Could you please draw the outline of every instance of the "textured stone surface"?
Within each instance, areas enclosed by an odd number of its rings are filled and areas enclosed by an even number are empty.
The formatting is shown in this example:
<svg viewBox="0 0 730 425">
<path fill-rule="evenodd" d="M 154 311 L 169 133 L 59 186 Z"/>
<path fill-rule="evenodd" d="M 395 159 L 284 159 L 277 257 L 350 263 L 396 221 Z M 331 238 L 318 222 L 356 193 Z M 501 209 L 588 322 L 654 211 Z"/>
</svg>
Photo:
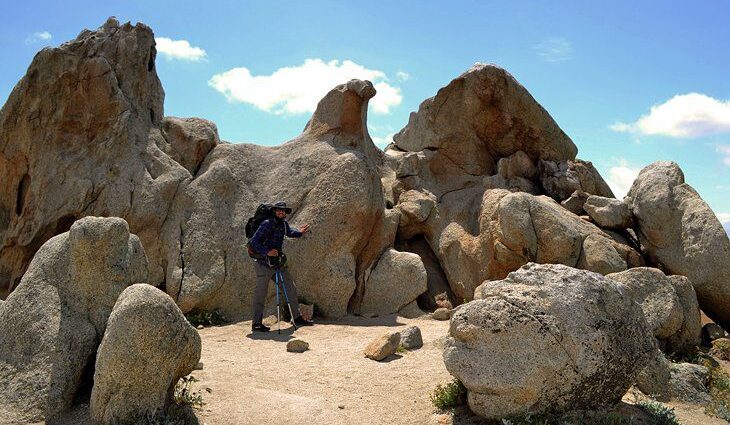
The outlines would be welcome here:
<svg viewBox="0 0 730 425">
<path fill-rule="evenodd" d="M 638 374 L 636 382 L 637 387 L 645 394 L 659 401 L 668 401 L 671 397 L 671 390 L 670 381 L 671 377 L 670 364 L 661 351 L 657 349 L 652 359 L 646 367 Z"/>
<path fill-rule="evenodd" d="M 305 341 L 298 338 L 295 338 L 287 342 L 286 348 L 288 352 L 301 353 L 306 352 L 309 348 L 309 344 Z"/>
<path fill-rule="evenodd" d="M 396 352 L 400 342 L 400 333 L 396 332 L 387 332 L 370 342 L 365 348 L 363 352 L 366 357 L 378 361 L 382 360 Z"/>
<path fill-rule="evenodd" d="M 564 411 L 578 409 L 592 409 L 617 403 L 655 353 L 657 345 L 646 335 L 650 332 L 641 310 L 612 280 L 598 274 L 561 265 L 540 265 L 532 263 L 511 274 L 504 280 L 491 282 L 483 290 L 485 298 L 464 304 L 454 311 L 444 353 L 444 361 L 449 372 L 463 382 L 468 391 L 468 403 L 472 411 L 487 418 L 499 418 L 527 412 Z"/>
<path fill-rule="evenodd" d="M 450 309 L 443 307 L 439 307 L 433 312 L 432 317 L 433 319 L 441 321 L 449 320 L 451 316 L 451 312 Z"/>
<path fill-rule="evenodd" d="M 0 112 L 0 197 L 0 285 L 16 285 L 36 251 L 50 238 L 66 231 L 76 219 L 86 216 L 117 216 L 126 219 L 133 234 L 139 235 L 149 258 L 151 283 L 158 284 L 164 280 L 160 240 L 161 228 L 179 185 L 191 173 L 163 151 L 169 146 L 161 130 L 164 94 L 155 69 L 155 42 L 152 30 L 143 24 L 121 24 L 112 18 L 96 31 L 83 30 L 76 39 L 55 48 L 45 48 L 35 56 L 26 74 L 17 84 Z"/>
<path fill-rule="evenodd" d="M 613 193 L 595 168 L 590 162 L 577 159 L 560 161 L 541 159 L 538 164 L 541 185 L 545 193 L 557 201 L 562 201 L 567 199 L 576 191 L 581 191 L 590 194 L 613 198 Z"/>
<path fill-rule="evenodd" d="M 415 301 L 417 297 L 427 291 L 427 278 L 426 271 L 420 258 L 417 254 L 397 251 L 389 248 L 380 258 L 365 284 L 363 298 L 361 306 L 361 314 L 386 314 L 395 313 L 408 304 Z"/>
<path fill-rule="evenodd" d="M 103 424 L 130 423 L 140 419 L 164 414 L 167 407 L 173 402 L 172 397 L 175 385 L 180 378 L 192 372 L 200 359 L 201 353 L 201 340 L 196 330 L 190 325 L 169 295 L 148 284 L 135 284 L 126 289 L 119 297 L 110 316 L 105 332 L 97 353 L 90 407 L 91 416 L 96 421 Z"/>
<path fill-rule="evenodd" d="M 423 346 L 423 342 L 421 332 L 419 327 L 412 325 L 414 326 L 409 326 L 404 329 L 400 331 L 400 344 L 405 348 L 409 350 L 420 348 Z"/>
<path fill-rule="evenodd" d="M 674 364 L 670 364 L 671 378 L 670 382 L 672 398 L 680 401 L 705 404 L 711 400 L 707 386 L 709 378 L 709 372 L 706 367 L 690 363 L 682 363 Z"/>
<path fill-rule="evenodd" d="M 654 335 L 660 342 L 660 347 L 668 352 L 684 351 L 700 344 L 701 323 L 700 312 L 696 296 L 689 281 L 684 276 L 665 276 L 663 272 L 655 268 L 639 267 L 622 272 L 608 275 L 608 277 L 622 284 L 630 297 L 640 304 L 649 325 Z"/>
<path fill-rule="evenodd" d="M 19 286 L 0 307 L 0 377 L 0 412 L 5 412 L 8 422 L 26 423 L 44 420 L 51 422 L 70 407 L 79 389 L 89 384 L 84 376 L 94 364 L 94 355 L 107 326 L 107 320 L 120 293 L 130 284 L 146 281 L 148 272 L 145 253 L 138 238 L 130 234 L 126 222 L 119 218 L 85 217 L 72 225 L 70 231 L 57 236 L 46 242 L 36 254 Z"/>
<path fill-rule="evenodd" d="M 637 221 L 635 229 L 642 245 L 655 263 L 663 265 L 670 273 L 686 276 L 694 287 L 701 309 L 714 321 L 726 329 L 730 329 L 730 240 L 715 214 L 692 187 L 685 183 L 682 171 L 676 163 L 664 161 L 654 163 L 642 169 L 629 191 L 626 200 Z"/>
<path fill-rule="evenodd" d="M 371 83 L 353 80 L 334 89 L 322 99 L 302 135 L 278 147 L 265 147 L 248 144 L 218 144 L 207 156 L 194 179 L 182 186 L 163 230 L 167 289 L 184 312 L 194 309 L 205 310 L 220 309 L 229 318 L 243 318 L 250 314 L 254 282 L 253 265 L 245 250 L 244 225 L 260 201 L 282 199 L 294 209 L 288 220 L 295 227 L 310 223 L 312 233 L 284 245 L 300 298 L 316 305 L 321 315 L 335 317 L 344 315 L 357 286 L 364 287 L 365 270 L 374 263 L 392 240 L 383 235 L 395 235 L 394 217 L 386 215 L 378 167 L 380 155 L 367 133 L 365 122 L 368 101 L 376 93 Z"/>
<path fill-rule="evenodd" d="M 582 207 L 596 223 L 600 227 L 612 229 L 625 229 L 633 226 L 633 216 L 626 203 L 620 200 L 593 195 L 590 195 Z"/>
</svg>

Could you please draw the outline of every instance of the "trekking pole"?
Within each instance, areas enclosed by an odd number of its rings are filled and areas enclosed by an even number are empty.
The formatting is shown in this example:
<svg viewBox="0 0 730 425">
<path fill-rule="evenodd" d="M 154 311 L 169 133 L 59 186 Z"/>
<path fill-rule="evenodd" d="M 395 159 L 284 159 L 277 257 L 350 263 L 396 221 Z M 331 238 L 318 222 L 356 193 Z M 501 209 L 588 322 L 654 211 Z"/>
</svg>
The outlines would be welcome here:
<svg viewBox="0 0 730 425">
<path fill-rule="evenodd" d="M 289 301 L 284 281 L 283 276 L 281 273 L 280 269 L 276 268 L 276 273 L 279 277 L 277 280 L 282 283 L 282 288 L 284 295 L 290 314 L 290 319 L 291 323 L 295 330 L 298 329 L 297 324 L 296 326 L 295 320 L 291 306 L 291 304 Z"/>
<path fill-rule="evenodd" d="M 275 275 L 276 296 L 277 312 L 278 333 L 280 334 L 281 333 L 280 310 L 280 305 L 279 284 L 279 277 L 277 272 Z"/>
</svg>

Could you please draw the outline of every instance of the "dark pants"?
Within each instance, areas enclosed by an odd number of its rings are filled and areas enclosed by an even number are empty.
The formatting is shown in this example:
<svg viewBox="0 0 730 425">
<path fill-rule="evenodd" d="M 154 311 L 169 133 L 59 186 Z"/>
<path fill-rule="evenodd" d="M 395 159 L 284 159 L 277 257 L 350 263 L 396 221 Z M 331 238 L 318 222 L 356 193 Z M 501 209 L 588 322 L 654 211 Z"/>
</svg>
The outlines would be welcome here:
<svg viewBox="0 0 730 425">
<path fill-rule="evenodd" d="M 254 265 L 256 273 L 256 286 L 253 299 L 253 324 L 257 324 L 262 323 L 265 298 L 267 294 L 269 281 L 277 279 L 275 276 L 276 270 L 267 266 L 263 265 L 256 261 Z M 294 319 L 300 316 L 297 292 L 291 275 L 285 267 L 280 270 L 280 284 L 282 276 L 284 281 L 284 285 L 280 285 L 279 289 L 280 293 L 279 295 L 281 300 L 285 301 L 283 289 L 285 288 Z"/>
</svg>

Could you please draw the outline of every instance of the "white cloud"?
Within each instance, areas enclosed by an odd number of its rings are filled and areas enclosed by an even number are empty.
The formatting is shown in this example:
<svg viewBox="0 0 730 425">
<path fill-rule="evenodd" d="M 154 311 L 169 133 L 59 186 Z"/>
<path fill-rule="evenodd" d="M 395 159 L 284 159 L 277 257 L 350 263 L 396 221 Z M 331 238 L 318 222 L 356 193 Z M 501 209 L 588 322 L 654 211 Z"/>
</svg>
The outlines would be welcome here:
<svg viewBox="0 0 730 425">
<path fill-rule="evenodd" d="M 396 74 L 397 79 L 398 79 L 401 81 L 406 81 L 410 79 L 410 74 L 409 74 L 406 72 L 402 71 L 398 71 Z"/>
<path fill-rule="evenodd" d="M 47 31 L 44 31 L 40 32 L 36 32 L 30 35 L 26 38 L 25 42 L 27 45 L 34 44 L 39 42 L 48 41 L 52 38 L 52 35 Z"/>
<path fill-rule="evenodd" d="M 641 168 L 630 166 L 625 159 L 619 159 L 618 165 L 614 166 L 609 169 L 609 175 L 606 182 L 613 192 L 617 199 L 621 199 L 626 195 L 634 181 L 638 175 Z"/>
<path fill-rule="evenodd" d="M 371 135 L 371 138 L 376 146 L 378 146 L 381 150 L 391 143 L 393 143 L 393 137 L 395 133 L 390 133 L 382 137 Z"/>
<path fill-rule="evenodd" d="M 573 53 L 572 43 L 567 39 L 560 37 L 552 37 L 545 39 L 533 47 L 543 59 L 549 62 L 558 62 L 565 61 L 571 58 Z"/>
<path fill-rule="evenodd" d="M 207 84 L 226 96 L 229 102 L 249 103 L 262 110 L 279 114 L 313 113 L 320 99 L 336 86 L 352 79 L 371 80 L 378 94 L 369 102 L 374 113 L 385 114 L 390 113 L 390 108 L 400 104 L 402 100 L 401 89 L 388 83 L 388 78 L 384 72 L 367 68 L 349 60 L 324 62 L 320 59 L 306 59 L 302 65 L 277 69 L 270 75 L 252 75 L 248 68 L 238 67 L 212 77 Z"/>
<path fill-rule="evenodd" d="M 730 213 L 717 213 L 716 215 L 719 220 L 723 225 L 727 225 L 730 224 Z"/>
<path fill-rule="evenodd" d="M 730 166 L 730 145 L 717 145 L 716 147 L 716 151 L 721 154 L 723 163 L 728 166 Z"/>
<path fill-rule="evenodd" d="M 677 138 L 693 138 L 713 134 L 730 132 L 730 101 L 721 101 L 700 93 L 689 93 L 681 95 L 677 95 L 662 104 L 652 106 L 649 113 L 640 117 L 635 123 L 628 124 L 620 122 L 613 124 L 610 128 L 615 131 L 622 132 L 638 133 L 648 135 L 659 135 Z"/>
<path fill-rule="evenodd" d="M 166 60 L 171 60 L 176 59 L 188 61 L 198 62 L 206 58 L 206 53 L 204 49 L 191 46 L 187 40 L 175 40 L 165 37 L 155 37 L 157 51 L 163 55 Z"/>
</svg>

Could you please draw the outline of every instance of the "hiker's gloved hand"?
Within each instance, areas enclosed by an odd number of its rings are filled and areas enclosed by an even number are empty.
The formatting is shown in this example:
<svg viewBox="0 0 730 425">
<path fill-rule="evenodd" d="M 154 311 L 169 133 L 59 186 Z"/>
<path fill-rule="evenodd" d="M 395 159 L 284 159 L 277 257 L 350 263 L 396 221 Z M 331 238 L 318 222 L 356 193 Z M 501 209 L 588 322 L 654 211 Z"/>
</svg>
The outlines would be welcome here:
<svg viewBox="0 0 730 425">
<path fill-rule="evenodd" d="M 302 226 L 300 230 L 302 234 L 306 234 L 308 232 L 309 228 L 309 224 L 306 224 Z"/>
<path fill-rule="evenodd" d="M 278 250 L 276 249 L 272 249 L 267 252 L 267 256 L 274 257 L 278 256 Z"/>
</svg>

